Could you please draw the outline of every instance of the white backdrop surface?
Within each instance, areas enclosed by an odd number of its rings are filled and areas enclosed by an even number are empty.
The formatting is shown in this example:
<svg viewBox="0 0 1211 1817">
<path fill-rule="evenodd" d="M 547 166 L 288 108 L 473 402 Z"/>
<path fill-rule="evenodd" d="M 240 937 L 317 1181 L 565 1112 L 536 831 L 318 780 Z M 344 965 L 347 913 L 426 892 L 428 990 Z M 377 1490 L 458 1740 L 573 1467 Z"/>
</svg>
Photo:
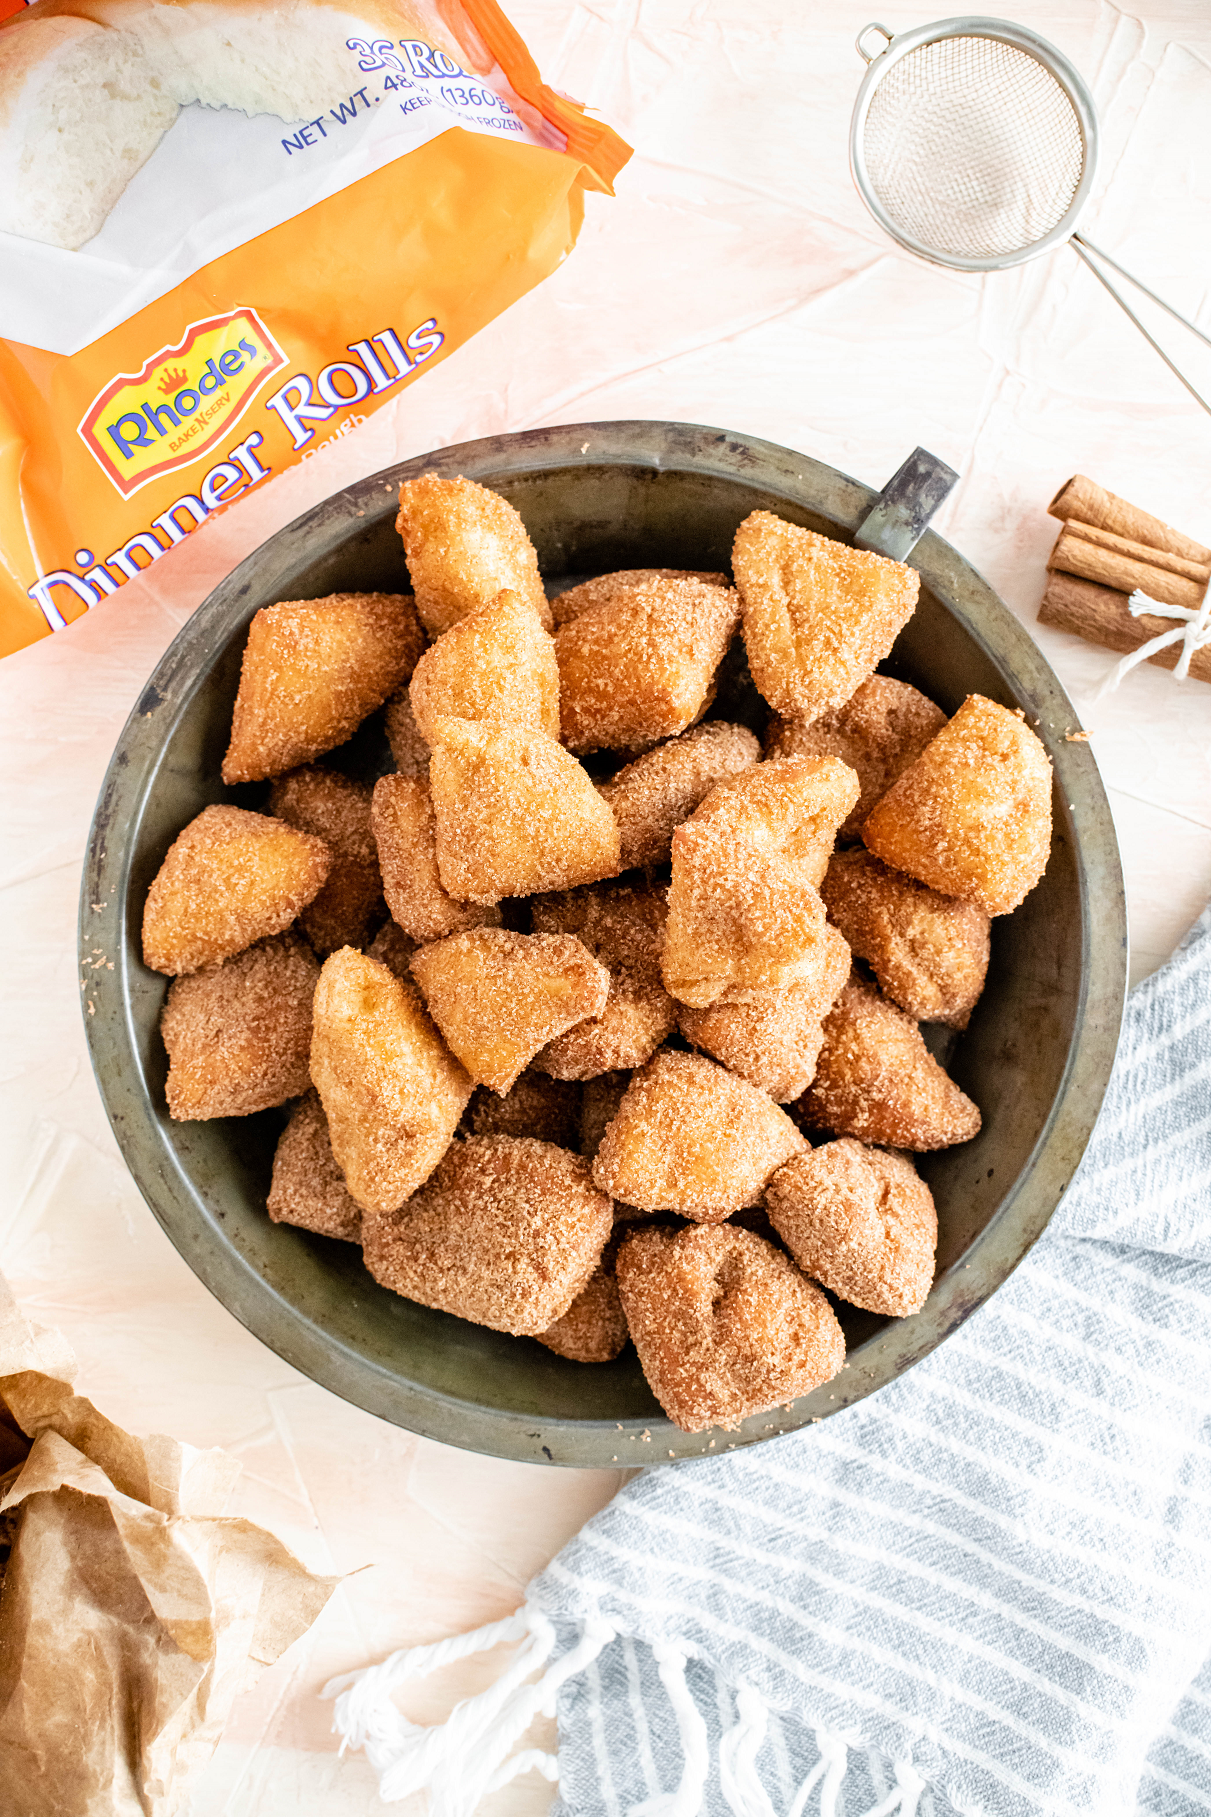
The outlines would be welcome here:
<svg viewBox="0 0 1211 1817">
<path fill-rule="evenodd" d="M 557 274 L 353 435 L 329 443 L 64 632 L 0 663 L 0 936 L 0 1264 L 29 1315 L 61 1327 L 79 1355 L 82 1388 L 121 1424 L 232 1450 L 246 1466 L 235 1509 L 273 1528 L 316 1569 L 353 1573 L 307 1639 L 240 1702 L 193 1806 L 193 1817 L 359 1817 L 380 1807 L 364 1760 L 338 1757 L 316 1689 L 332 1672 L 508 1613 L 529 1577 L 618 1485 L 620 1473 L 559 1472 L 475 1457 L 414 1438 L 339 1401 L 272 1356 L 207 1294 L 163 1236 L 125 1169 L 102 1112 L 80 1026 L 75 951 L 76 895 L 87 827 L 109 753 L 139 689 L 175 631 L 221 576 L 271 532 L 349 480 L 438 446 L 544 424 L 637 417 L 708 422 L 792 446 L 880 486 L 919 442 L 960 470 L 962 481 L 936 521 L 1036 634 L 1082 713 L 1114 807 L 1127 879 L 1135 978 L 1158 966 L 1211 894 L 1211 689 L 1148 667 L 1100 706 L 1091 699 L 1113 657 L 1034 623 L 1055 526 L 1043 507 L 1077 469 L 1211 544 L 1211 426 L 1070 252 L 983 280 L 918 264 L 885 239 L 863 210 L 847 174 L 847 123 L 862 69 L 852 43 L 870 12 L 847 0 L 515 0 L 507 7 L 550 82 L 598 109 L 637 149 L 612 201 L 591 196 L 581 244 Z M 1056 41 L 1090 80 L 1103 118 L 1104 156 L 1088 234 L 1211 327 L 1211 11 L 1203 0 L 1141 5 L 1133 15 L 1097 0 L 1030 1 L 1012 14 Z M 408 1713 L 437 1713 L 496 1669 L 490 1656 L 435 1680 Z M 489 1802 L 494 1817 L 544 1811 L 551 1789 L 531 1776 Z M 1211 354 L 1167 324 L 1158 331 L 1211 395 Z M 897 6 L 879 16 L 895 31 L 929 14 Z"/>
</svg>

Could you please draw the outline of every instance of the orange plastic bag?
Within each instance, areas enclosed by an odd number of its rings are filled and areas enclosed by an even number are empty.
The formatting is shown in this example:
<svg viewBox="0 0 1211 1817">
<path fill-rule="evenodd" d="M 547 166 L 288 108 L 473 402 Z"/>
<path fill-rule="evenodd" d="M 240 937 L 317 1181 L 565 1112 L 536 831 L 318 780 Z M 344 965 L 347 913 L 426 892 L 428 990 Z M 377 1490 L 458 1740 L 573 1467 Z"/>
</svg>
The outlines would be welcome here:
<svg viewBox="0 0 1211 1817">
<path fill-rule="evenodd" d="M 208 519 L 393 398 L 559 265 L 577 240 L 585 187 L 608 192 L 630 148 L 542 82 L 527 49 L 492 0 L 50 0 L 22 7 L 0 0 L 0 91 L 24 103 L 7 117 L 37 123 L 36 108 L 63 68 L 79 96 L 93 79 L 103 112 L 112 93 L 131 94 L 128 138 L 160 139 L 110 205 L 95 183 L 90 143 L 80 139 L 84 183 L 74 173 L 70 141 L 58 165 L 0 204 L 0 655 L 63 627 L 126 583 Z M 272 112 L 320 98 L 307 120 Z M 0 107 L 0 173 L 12 151 Z M 32 65 L 43 88 L 17 91 Z M 291 40 L 279 59 L 264 49 Z"/>
</svg>

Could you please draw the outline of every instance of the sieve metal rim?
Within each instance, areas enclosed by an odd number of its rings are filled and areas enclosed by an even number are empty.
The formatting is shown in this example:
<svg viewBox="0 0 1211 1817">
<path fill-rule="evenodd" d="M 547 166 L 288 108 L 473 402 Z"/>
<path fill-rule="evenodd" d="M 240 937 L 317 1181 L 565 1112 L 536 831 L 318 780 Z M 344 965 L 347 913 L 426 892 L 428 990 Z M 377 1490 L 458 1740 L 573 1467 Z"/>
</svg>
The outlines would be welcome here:
<svg viewBox="0 0 1211 1817">
<path fill-rule="evenodd" d="M 938 21 L 892 35 L 884 27 L 869 23 L 858 36 L 857 45 L 863 57 L 862 41 L 870 31 L 879 31 L 889 40 L 884 50 L 869 60 L 851 118 L 849 153 L 852 178 L 870 213 L 887 234 L 907 250 L 935 265 L 976 273 L 1007 269 L 1041 256 L 1071 238 L 1092 192 L 1098 159 L 1098 121 L 1092 95 L 1076 69 L 1054 45 L 1030 29 L 1002 19 L 979 16 L 965 16 Z M 1065 215 L 1046 235 L 1015 253 L 982 258 L 958 256 L 921 243 L 893 222 L 882 206 L 870 182 L 863 149 L 867 116 L 879 83 L 902 58 L 929 43 L 957 37 L 978 37 L 997 40 L 1034 58 L 1059 84 L 1073 107 L 1083 141 L 1083 169 L 1079 184 Z"/>
</svg>

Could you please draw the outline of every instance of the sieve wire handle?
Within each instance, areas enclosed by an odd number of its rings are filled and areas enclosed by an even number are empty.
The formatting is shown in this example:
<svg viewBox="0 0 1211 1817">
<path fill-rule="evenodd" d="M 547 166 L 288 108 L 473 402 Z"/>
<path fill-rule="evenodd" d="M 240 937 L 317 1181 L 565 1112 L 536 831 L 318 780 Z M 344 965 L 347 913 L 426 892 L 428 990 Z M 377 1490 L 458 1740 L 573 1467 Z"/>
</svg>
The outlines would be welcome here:
<svg viewBox="0 0 1211 1817">
<path fill-rule="evenodd" d="M 1096 261 L 1102 260 L 1206 344 L 1211 345 L 1211 337 L 1099 248 L 1078 234 L 1073 234 L 1070 242 L 1077 254 L 1123 310 L 1164 362 L 1204 410 L 1211 414 L 1211 405 L 1186 377 L 1152 335 Z"/>
<path fill-rule="evenodd" d="M 877 55 L 881 55 L 893 43 L 893 34 L 882 24 L 872 22 L 863 28 L 855 41 L 855 46 L 858 52 L 868 65 L 873 61 Z M 864 41 L 870 32 L 879 32 L 886 41 L 880 52 L 868 52 L 864 46 Z"/>
</svg>

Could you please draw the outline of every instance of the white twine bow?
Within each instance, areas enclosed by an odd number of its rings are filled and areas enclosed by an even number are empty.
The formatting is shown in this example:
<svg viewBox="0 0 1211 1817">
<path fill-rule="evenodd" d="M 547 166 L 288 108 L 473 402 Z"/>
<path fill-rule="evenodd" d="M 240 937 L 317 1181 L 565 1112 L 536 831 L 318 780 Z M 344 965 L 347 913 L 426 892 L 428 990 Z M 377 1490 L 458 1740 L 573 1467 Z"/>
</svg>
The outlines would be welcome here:
<svg viewBox="0 0 1211 1817">
<path fill-rule="evenodd" d="M 1154 637 L 1121 659 L 1109 673 L 1094 697 L 1098 700 L 1116 689 L 1131 670 L 1158 652 L 1179 642 L 1183 645 L 1174 673 L 1178 681 L 1188 677 L 1191 660 L 1198 651 L 1211 644 L 1211 586 L 1209 586 L 1198 609 L 1158 602 L 1140 590 L 1133 591 L 1128 601 L 1128 610 L 1134 618 L 1149 615 L 1182 621 Z"/>
</svg>

